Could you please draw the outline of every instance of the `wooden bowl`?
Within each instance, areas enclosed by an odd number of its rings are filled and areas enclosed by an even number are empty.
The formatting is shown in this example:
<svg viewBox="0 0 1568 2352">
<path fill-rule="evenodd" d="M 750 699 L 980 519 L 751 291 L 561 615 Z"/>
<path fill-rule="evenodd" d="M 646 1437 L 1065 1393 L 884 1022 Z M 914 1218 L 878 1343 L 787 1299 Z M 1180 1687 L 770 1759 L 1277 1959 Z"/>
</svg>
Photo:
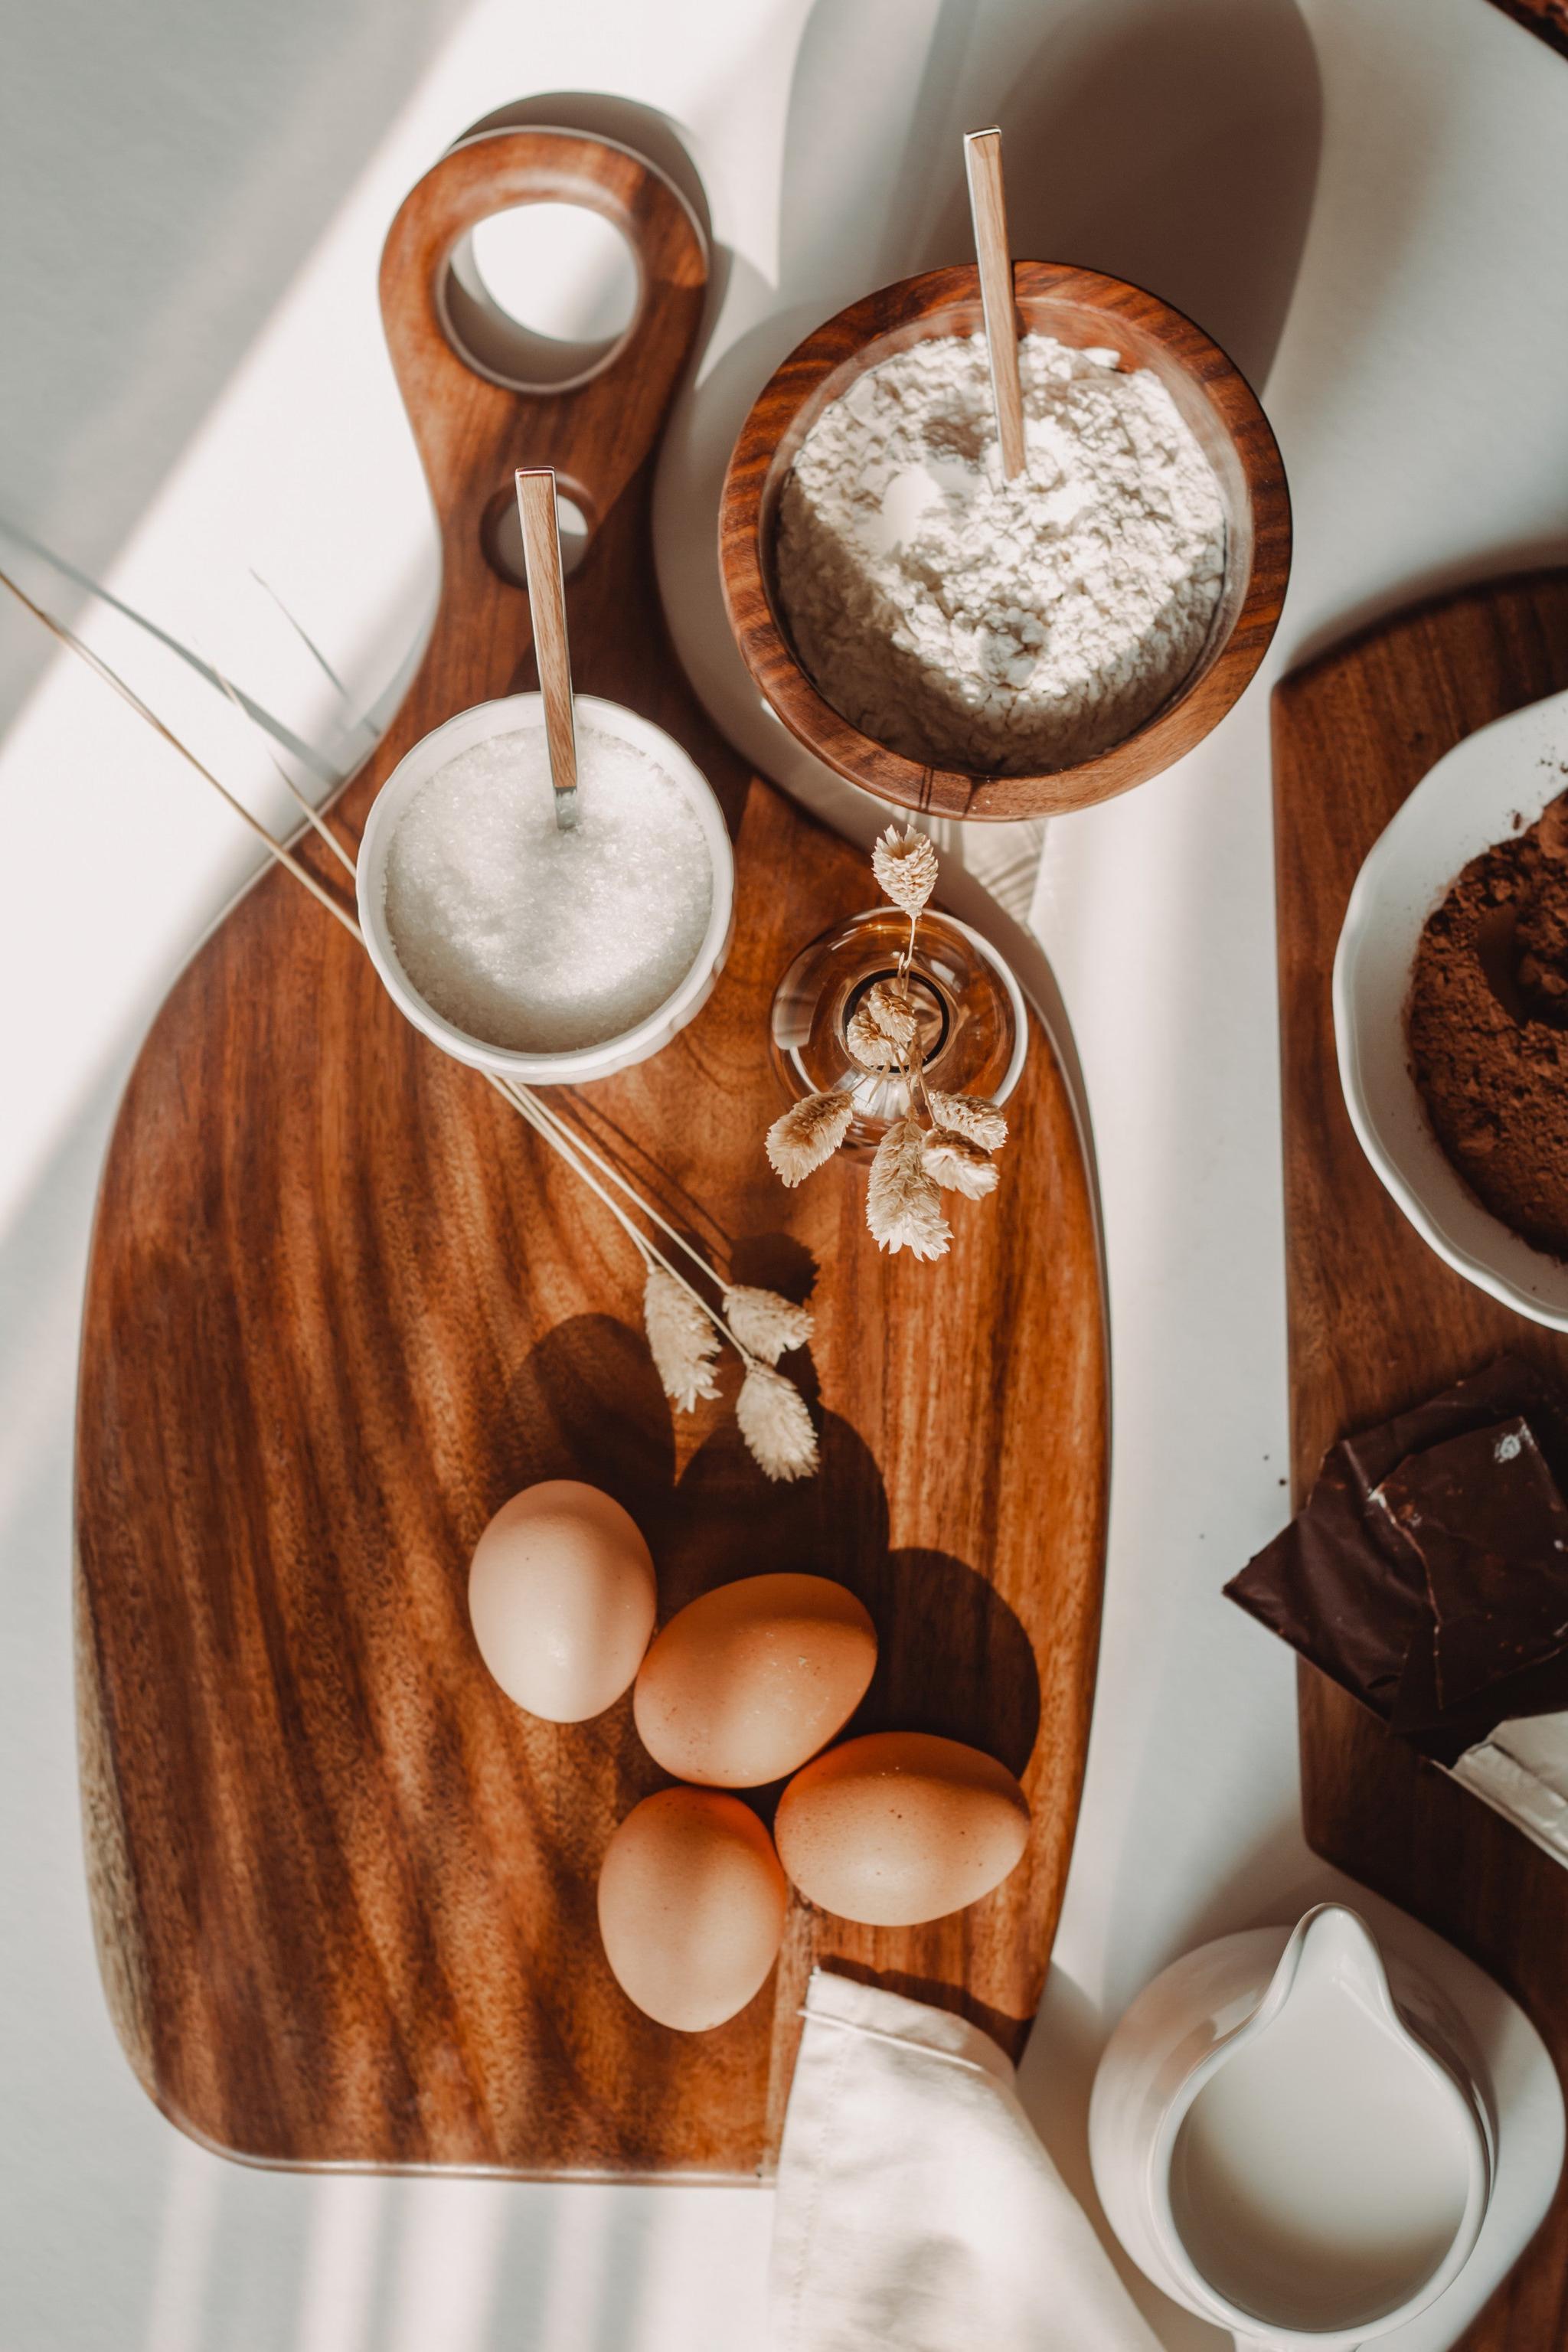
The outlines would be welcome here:
<svg viewBox="0 0 1568 2352">
<path fill-rule="evenodd" d="M 1152 294 L 1123 281 L 1065 265 L 1017 262 L 1014 295 L 1025 328 L 1076 347 L 1116 347 L 1127 367 L 1148 367 L 1162 380 L 1216 472 L 1226 510 L 1227 547 L 1222 594 L 1201 656 L 1180 686 L 1135 731 L 1092 758 L 1037 774 L 1001 776 L 921 764 L 862 733 L 822 698 L 795 654 L 776 596 L 773 551 L 778 503 L 796 452 L 819 414 L 868 368 L 922 340 L 980 331 L 983 312 L 974 268 L 951 267 L 907 278 L 863 299 L 818 327 L 777 369 L 750 410 L 729 463 L 721 507 L 720 563 L 729 618 L 741 654 L 769 706 L 805 746 L 841 775 L 886 802 L 942 816 L 1002 820 L 1083 808 L 1147 781 L 1194 747 L 1231 708 L 1259 666 L 1279 620 L 1290 565 L 1290 506 L 1280 453 L 1259 404 L 1232 362 L 1193 322 Z"/>
</svg>

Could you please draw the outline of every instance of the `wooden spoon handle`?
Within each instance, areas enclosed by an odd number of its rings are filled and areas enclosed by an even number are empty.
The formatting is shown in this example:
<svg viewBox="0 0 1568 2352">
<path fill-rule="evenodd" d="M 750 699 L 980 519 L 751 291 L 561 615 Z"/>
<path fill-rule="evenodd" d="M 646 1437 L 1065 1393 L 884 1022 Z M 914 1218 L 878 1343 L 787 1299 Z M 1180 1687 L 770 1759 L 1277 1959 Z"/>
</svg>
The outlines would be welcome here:
<svg viewBox="0 0 1568 2352">
<path fill-rule="evenodd" d="M 556 478 L 552 468 L 517 470 L 515 479 L 532 621 L 534 648 L 544 709 L 549 759 L 559 827 L 569 831 L 577 822 L 577 768 L 570 662 L 556 501 Z"/>
<path fill-rule="evenodd" d="M 1025 472 L 1026 451 L 1018 349 L 1019 322 L 1014 297 L 1013 268 L 1005 211 L 1000 130 L 994 128 L 965 135 L 964 150 L 989 360 L 1004 474 L 1009 481 Z"/>
</svg>

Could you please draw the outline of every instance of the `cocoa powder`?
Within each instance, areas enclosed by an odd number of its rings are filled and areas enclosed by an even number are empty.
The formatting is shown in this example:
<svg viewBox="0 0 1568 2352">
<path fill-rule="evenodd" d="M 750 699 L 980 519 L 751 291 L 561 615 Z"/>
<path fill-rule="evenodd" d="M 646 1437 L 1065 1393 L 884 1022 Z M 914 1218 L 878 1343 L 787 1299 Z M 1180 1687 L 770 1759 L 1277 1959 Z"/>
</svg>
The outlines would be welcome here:
<svg viewBox="0 0 1568 2352">
<path fill-rule="evenodd" d="M 1436 1135 L 1452 1163 L 1484 1205 L 1532 1245 L 1560 1259 L 1568 1259 L 1568 794 L 1563 795 L 1531 826 L 1469 861 L 1425 926 L 1416 956 L 1406 1017 L 1413 1071 Z"/>
</svg>

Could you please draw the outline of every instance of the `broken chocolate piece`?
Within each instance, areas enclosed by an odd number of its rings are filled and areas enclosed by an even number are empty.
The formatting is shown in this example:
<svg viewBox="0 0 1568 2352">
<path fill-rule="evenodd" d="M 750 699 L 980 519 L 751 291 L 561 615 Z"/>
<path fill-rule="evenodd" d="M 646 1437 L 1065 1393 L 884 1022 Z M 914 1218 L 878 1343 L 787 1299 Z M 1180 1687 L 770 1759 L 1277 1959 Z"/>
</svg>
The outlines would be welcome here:
<svg viewBox="0 0 1568 2352">
<path fill-rule="evenodd" d="M 1406 1654 L 1426 1609 L 1425 1580 L 1419 1560 L 1392 1528 L 1368 1521 L 1365 1486 L 1352 1446 L 1342 1442 L 1330 1449 L 1304 1510 L 1225 1588 L 1226 1594 L 1387 1721 L 1396 1697 Z"/>
<path fill-rule="evenodd" d="M 1375 1489 L 1390 1486 L 1397 1507 L 1406 1472 L 1415 1493 L 1422 1458 L 1501 1423 L 1527 1423 L 1538 1454 L 1518 1475 L 1531 1487 L 1529 1518 L 1538 1558 L 1539 1513 L 1550 1510 L 1536 1476 L 1554 1482 L 1557 1507 L 1568 1515 L 1568 1412 L 1558 1391 L 1523 1360 L 1505 1356 L 1433 1399 L 1331 1448 L 1303 1510 L 1225 1590 L 1229 1596 L 1349 1691 L 1424 1753 L 1448 1763 L 1507 1718 L 1568 1708 L 1568 1642 L 1542 1653 L 1551 1635 L 1552 1604 L 1531 1584 L 1528 1627 L 1519 1635 L 1480 1608 L 1466 1608 L 1466 1576 L 1447 1558 L 1437 1572 L 1450 1635 L 1443 1669 L 1456 1694 L 1446 1706 L 1436 1685 L 1439 1624 L 1425 1558 L 1394 1512 L 1372 1500 Z"/>
<path fill-rule="evenodd" d="M 1568 1647 L 1568 1510 L 1526 1421 L 1518 1415 L 1409 1457 L 1371 1495 L 1421 1559 L 1435 1626 L 1433 1659 L 1436 1700 L 1445 1713 L 1457 1710 L 1502 1680 Z"/>
</svg>

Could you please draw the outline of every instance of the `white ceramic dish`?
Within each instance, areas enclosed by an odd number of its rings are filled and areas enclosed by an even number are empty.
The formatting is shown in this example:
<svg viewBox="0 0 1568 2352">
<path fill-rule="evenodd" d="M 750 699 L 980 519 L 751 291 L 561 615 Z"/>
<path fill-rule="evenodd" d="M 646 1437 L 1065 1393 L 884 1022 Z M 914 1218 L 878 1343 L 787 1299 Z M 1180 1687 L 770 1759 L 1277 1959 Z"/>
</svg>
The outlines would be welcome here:
<svg viewBox="0 0 1568 2352">
<path fill-rule="evenodd" d="M 1410 1071 L 1404 1019 L 1411 971 L 1424 922 L 1466 862 L 1514 831 L 1516 815 L 1531 824 L 1567 782 L 1560 763 L 1568 760 L 1568 692 L 1521 709 L 1465 738 L 1423 777 L 1368 854 L 1351 895 L 1333 966 L 1333 1016 L 1342 1087 L 1356 1136 L 1386 1189 L 1429 1245 L 1462 1276 L 1526 1317 L 1554 1328 L 1568 1329 L 1568 1266 L 1532 1248 L 1482 1206 L 1450 1164 L 1433 1131 Z"/>
<path fill-rule="evenodd" d="M 1472 2254 L 1443 2293 L 1424 2310 L 1376 2339 L 1380 2352 L 1449 2352 L 1511 2270 L 1551 2206 L 1563 2161 L 1564 2103 L 1554 2065 L 1540 2036 L 1516 2003 L 1481 1969 L 1427 1928 L 1367 1890 L 1342 1885 L 1371 1926 L 1402 2000 L 1423 1987 L 1415 2010 L 1429 2032 L 1439 2024 L 1478 2093 L 1495 2147 L 1491 2197 Z M 1204 2059 L 1221 1980 L 1250 1976 L 1259 1997 L 1290 1932 L 1280 1927 L 1230 1937 L 1178 1963 L 1141 1997 L 1104 2052 L 1091 2110 L 1090 2138 L 1095 2177 L 1125 2172 L 1127 2134 L 1148 2086 L 1168 2059 L 1181 2074 Z M 1145 2177 L 1132 2201 L 1149 2210 L 1149 2183 Z M 1194 2025 L 1184 2064 L 1180 2063 L 1179 2038 Z M 1236 2342 L 1256 2347 L 1260 2337 L 1245 2332 Z M 1137 2221 L 1131 2235 L 1141 2240 L 1144 2225 Z"/>
<path fill-rule="evenodd" d="M 442 1016 L 415 987 L 398 960 L 384 915 L 384 875 L 387 849 L 402 811 L 436 771 L 460 753 L 490 738 L 543 725 L 542 697 L 533 692 L 500 698 L 464 709 L 417 741 L 391 772 L 372 808 L 358 858 L 358 913 L 371 958 L 389 992 L 409 1021 L 458 1061 L 531 1085 L 574 1084 L 602 1077 L 651 1057 L 690 1021 L 710 994 L 728 951 L 733 925 L 734 874 L 732 852 L 721 810 L 710 784 L 685 751 L 662 730 L 626 708 L 595 696 L 575 696 L 577 714 L 643 751 L 682 788 L 703 832 L 712 866 L 712 901 L 703 942 L 684 978 L 663 1003 L 633 1028 L 592 1045 L 553 1054 L 500 1048 L 460 1029 Z"/>
<path fill-rule="evenodd" d="M 1385 1961 L 1363 1919 L 1331 1902 L 1311 1909 L 1293 1931 L 1262 1929 L 1218 1939 L 1167 1969 L 1133 2003 L 1107 2045 L 1096 2078 L 1089 2128 L 1095 2183 L 1111 2226 L 1144 2273 L 1192 2312 L 1230 2327 L 1238 2343 L 1279 2352 L 1344 2352 L 1399 2329 L 1452 2286 L 1474 2252 L 1491 2197 L 1494 2141 L 1481 2062 L 1459 2017 L 1427 1981 L 1397 1958 Z M 1184 2192 L 1184 2148 L 1194 2126 L 1216 2095 L 1225 2101 L 1221 2159 L 1210 2158 Z M 1322 2250 L 1349 2228 L 1351 2280 L 1326 2281 Z M 1280 2172 L 1279 2145 L 1300 2135 L 1320 2158 Z M 1256 2170 L 1274 2174 L 1275 2207 L 1238 2188 Z M 1379 2107 L 1386 2109 L 1376 2157 L 1369 2165 L 1357 2147 Z M 1182 2196 L 1205 2221 L 1198 2252 L 1185 2242 Z M 1342 2112 L 1341 2161 L 1324 2168 L 1325 2138 Z M 1268 2317 L 1231 2298 L 1242 2280 L 1268 2305 Z M 1233 2276 L 1229 2291 L 1203 2267 L 1211 2255 Z M 1248 2089 L 1229 2091 L 1230 2075 L 1252 2069 Z M 1223 2227 L 1213 2211 L 1215 2197 L 1229 2197 Z M 1279 2206 L 1286 2186 L 1306 2210 Z M 1442 2161 L 1421 2163 L 1436 2139 Z"/>
</svg>

